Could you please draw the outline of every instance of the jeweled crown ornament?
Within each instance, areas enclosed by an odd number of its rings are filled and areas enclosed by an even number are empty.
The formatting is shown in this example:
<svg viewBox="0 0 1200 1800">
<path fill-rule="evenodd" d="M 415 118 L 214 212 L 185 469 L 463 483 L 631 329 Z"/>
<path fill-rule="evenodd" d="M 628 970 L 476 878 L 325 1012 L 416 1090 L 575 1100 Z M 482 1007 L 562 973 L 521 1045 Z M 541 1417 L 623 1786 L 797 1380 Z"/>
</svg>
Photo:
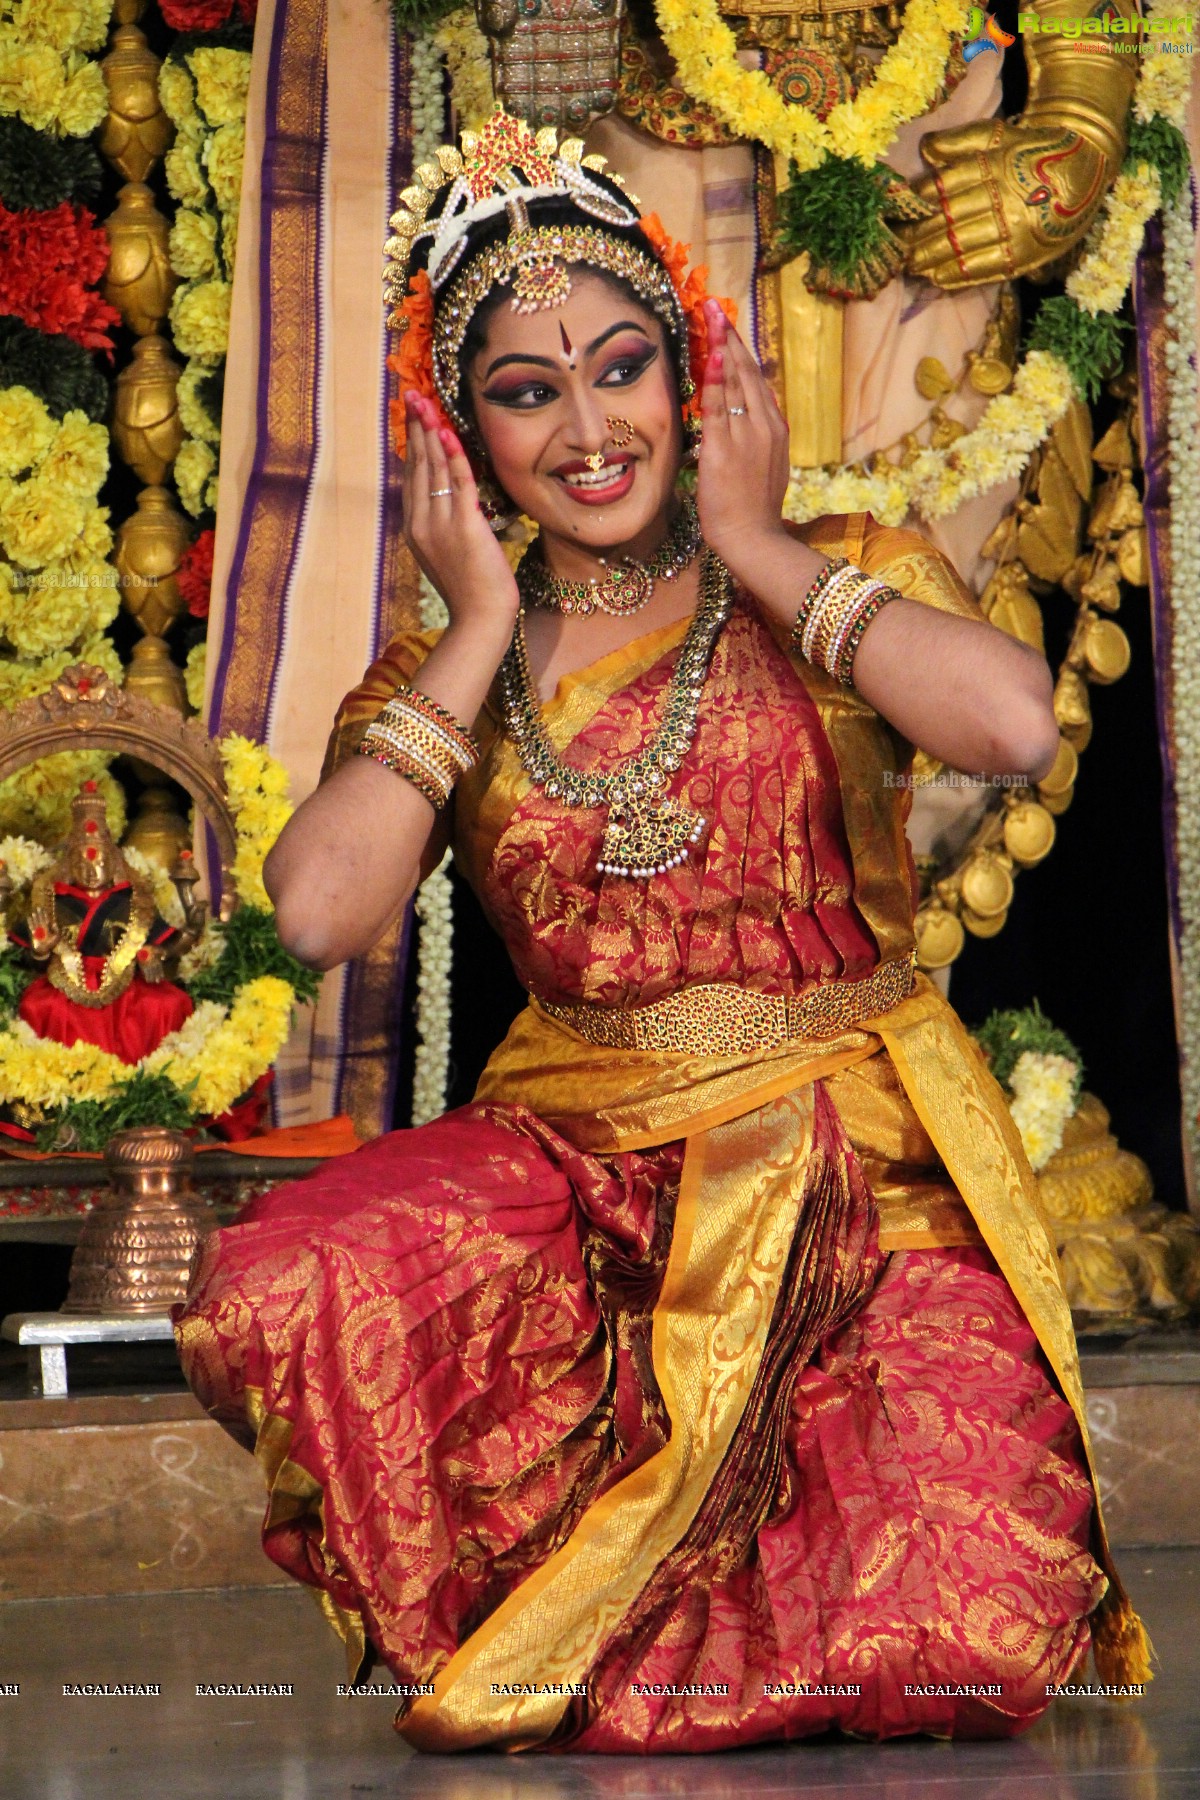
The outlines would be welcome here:
<svg viewBox="0 0 1200 1800">
<path fill-rule="evenodd" d="M 681 400 L 689 404 L 695 391 L 689 363 L 689 321 L 669 271 L 657 254 L 632 196 L 622 199 L 623 182 L 598 155 L 584 155 L 580 138 L 558 139 L 553 126 L 534 131 L 500 109 L 479 132 L 463 132 L 460 147 L 443 146 L 416 170 L 416 181 L 403 191 L 385 246 L 384 289 L 389 308 L 388 323 L 408 339 L 416 322 L 421 353 L 408 359 L 411 378 L 428 353 L 427 374 L 447 419 L 463 437 L 470 429 L 457 403 L 462 377 L 461 353 L 474 312 L 497 287 L 509 287 L 514 310 L 529 312 L 562 305 L 571 294 L 573 265 L 581 264 L 621 278 L 661 318 L 670 337 L 681 376 Z M 578 216 L 566 223 L 531 223 L 530 206 L 545 200 L 565 201 Z M 507 213 L 507 235 L 469 254 L 473 227 Z M 414 250 L 429 241 L 425 267 L 414 271 Z"/>
<path fill-rule="evenodd" d="M 602 223 L 630 227 L 639 221 L 636 206 L 620 203 L 588 175 L 606 168 L 604 157 L 584 154 L 582 139 L 568 138 L 559 144 L 554 126 L 533 132 L 525 122 L 498 109 L 479 132 L 465 131 L 460 146 L 439 146 L 435 159 L 418 165 L 415 183 L 401 192 L 401 205 L 390 219 L 391 234 L 385 244 L 385 294 L 395 309 L 404 301 L 413 246 L 426 237 L 433 239 L 426 267 L 434 293 L 442 288 L 464 255 L 469 227 L 507 210 L 511 235 L 529 233 L 527 244 L 517 244 L 511 278 L 514 309 L 524 312 L 561 304 L 570 292 L 570 273 L 547 253 L 551 247 L 530 231 L 527 202 L 557 196 L 571 199 L 585 213 Z M 429 207 L 448 182 L 449 192 L 435 219 L 429 220 Z"/>
</svg>

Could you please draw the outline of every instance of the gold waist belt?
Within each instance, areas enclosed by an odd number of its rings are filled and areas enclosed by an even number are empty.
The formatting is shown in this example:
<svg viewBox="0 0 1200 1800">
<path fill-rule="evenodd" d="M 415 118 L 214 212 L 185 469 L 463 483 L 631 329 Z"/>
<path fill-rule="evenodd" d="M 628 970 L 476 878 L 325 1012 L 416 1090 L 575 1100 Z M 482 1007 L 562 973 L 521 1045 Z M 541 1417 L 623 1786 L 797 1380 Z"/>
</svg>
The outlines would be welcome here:
<svg viewBox="0 0 1200 1800">
<path fill-rule="evenodd" d="M 584 1003 L 537 1002 L 545 1013 L 571 1027 L 588 1042 L 615 1048 L 712 1055 L 739 1055 L 770 1050 L 791 1039 L 835 1036 L 901 1002 L 913 989 L 916 952 L 879 964 L 867 977 L 851 980 L 831 980 L 796 996 L 768 994 L 726 982 L 699 984 L 681 989 L 643 1007 L 623 1008 Z"/>
</svg>

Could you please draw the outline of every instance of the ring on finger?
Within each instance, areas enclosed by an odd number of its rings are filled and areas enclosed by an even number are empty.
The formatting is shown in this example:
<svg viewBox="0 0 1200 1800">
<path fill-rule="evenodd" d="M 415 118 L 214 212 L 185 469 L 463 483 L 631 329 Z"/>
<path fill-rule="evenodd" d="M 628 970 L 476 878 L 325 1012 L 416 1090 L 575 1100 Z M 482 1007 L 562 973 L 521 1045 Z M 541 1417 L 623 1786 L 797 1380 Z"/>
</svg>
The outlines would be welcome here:
<svg viewBox="0 0 1200 1800">
<path fill-rule="evenodd" d="M 435 498 L 452 496 L 453 490 L 450 486 L 438 489 L 429 491 L 428 498 L 432 499 Z"/>
<path fill-rule="evenodd" d="M 737 406 L 732 406 L 728 408 L 729 416 L 741 416 L 746 414 L 748 410 L 746 406 L 741 405 Z"/>
</svg>

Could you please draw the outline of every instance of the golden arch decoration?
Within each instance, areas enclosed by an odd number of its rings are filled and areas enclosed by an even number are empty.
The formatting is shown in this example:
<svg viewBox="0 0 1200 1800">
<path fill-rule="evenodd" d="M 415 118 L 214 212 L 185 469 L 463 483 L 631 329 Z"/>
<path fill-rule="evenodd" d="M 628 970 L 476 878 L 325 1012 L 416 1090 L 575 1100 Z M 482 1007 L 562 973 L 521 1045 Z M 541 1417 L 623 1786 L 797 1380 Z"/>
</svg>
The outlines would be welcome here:
<svg viewBox="0 0 1200 1800">
<path fill-rule="evenodd" d="M 186 719 L 116 686 L 104 669 L 82 662 L 66 669 L 46 692 L 26 699 L 0 718 L 0 781 L 45 756 L 90 749 L 138 757 L 182 785 L 213 830 L 222 876 L 222 917 L 227 918 L 237 905 L 232 876 L 237 845 L 235 820 L 229 802 L 220 752 L 198 721 Z"/>
</svg>

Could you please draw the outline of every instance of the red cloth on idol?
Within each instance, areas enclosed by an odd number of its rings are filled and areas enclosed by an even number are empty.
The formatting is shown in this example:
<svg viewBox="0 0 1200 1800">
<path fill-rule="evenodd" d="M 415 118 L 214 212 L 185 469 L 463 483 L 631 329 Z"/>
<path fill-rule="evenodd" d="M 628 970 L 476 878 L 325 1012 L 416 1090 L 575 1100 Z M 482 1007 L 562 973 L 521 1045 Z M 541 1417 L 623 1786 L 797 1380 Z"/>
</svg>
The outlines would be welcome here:
<svg viewBox="0 0 1200 1800">
<path fill-rule="evenodd" d="M 54 987 L 45 974 L 34 979 L 21 998 L 17 1014 L 39 1036 L 67 1046 L 83 1041 L 112 1053 L 128 1064 L 136 1063 L 156 1049 L 163 1038 L 178 1029 L 193 1012 L 193 1002 L 184 990 L 169 982 L 148 983 L 135 973 L 132 983 L 108 1005 L 90 1009 Z M 95 988 L 105 958 L 84 956 L 83 963 L 89 987 Z"/>
</svg>

